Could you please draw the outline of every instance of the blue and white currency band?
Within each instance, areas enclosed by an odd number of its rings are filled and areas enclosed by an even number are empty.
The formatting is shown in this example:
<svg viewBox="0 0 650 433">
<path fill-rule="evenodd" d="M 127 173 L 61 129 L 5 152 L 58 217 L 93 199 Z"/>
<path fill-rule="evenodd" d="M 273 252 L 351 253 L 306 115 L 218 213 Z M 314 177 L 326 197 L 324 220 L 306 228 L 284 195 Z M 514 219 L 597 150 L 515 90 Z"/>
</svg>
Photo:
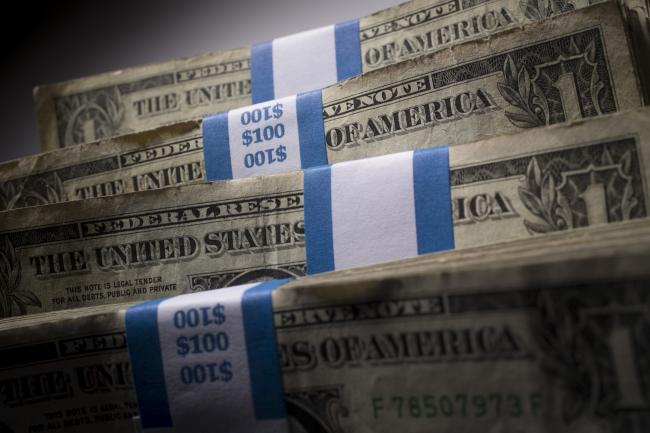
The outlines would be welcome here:
<svg viewBox="0 0 650 433">
<path fill-rule="evenodd" d="M 253 103 L 257 103 L 326 87 L 342 80 L 362 73 L 359 25 L 359 20 L 357 19 L 276 39 L 271 41 L 253 45 L 251 55 L 251 81 Z"/>
<path fill-rule="evenodd" d="M 346 162 L 306 170 L 304 174 L 305 218 L 305 239 L 307 254 L 307 272 L 312 274 L 386 262 L 454 248 L 454 240 L 452 219 L 448 147 L 438 147 Z"/>
<path fill-rule="evenodd" d="M 357 19 L 280 38 L 254 45 L 251 54 L 252 100 L 256 105 L 208 117 L 203 120 L 203 136 L 207 179 L 220 180 L 281 173 L 326 164 L 326 155 L 322 114 L 322 97 L 320 89 L 362 73 L 359 20 Z"/>
<path fill-rule="evenodd" d="M 144 431 L 169 432 L 261 432 L 286 433 L 288 430 L 272 315 L 272 291 L 288 280 L 277 280 L 185 295 L 142 303 L 128 309 L 126 313 L 126 327 L 129 352 L 138 401 L 141 425 Z"/>
<path fill-rule="evenodd" d="M 202 124 L 206 173 L 208 180 L 221 180 L 273 174 L 292 171 L 326 164 L 327 160 L 322 113 L 322 91 L 312 91 L 221 113 L 204 119 Z"/>
</svg>

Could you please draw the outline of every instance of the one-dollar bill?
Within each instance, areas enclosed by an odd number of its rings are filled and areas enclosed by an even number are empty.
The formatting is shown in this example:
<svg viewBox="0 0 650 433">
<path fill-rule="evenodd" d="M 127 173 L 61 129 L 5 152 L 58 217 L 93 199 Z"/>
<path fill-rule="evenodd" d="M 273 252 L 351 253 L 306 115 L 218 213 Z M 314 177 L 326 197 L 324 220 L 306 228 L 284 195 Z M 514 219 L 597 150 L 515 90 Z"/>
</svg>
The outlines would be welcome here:
<svg viewBox="0 0 650 433">
<path fill-rule="evenodd" d="M 410 62 L 403 62 L 323 90 L 325 138 L 329 163 L 418 148 L 475 141 L 498 135 L 523 131 L 534 127 L 572 121 L 640 106 L 641 102 L 622 19 L 614 3 L 570 13 L 554 19 L 501 33 L 486 41 L 471 42 Z M 201 121 L 190 121 L 145 132 L 52 152 L 0 165 L 0 210 L 148 190 L 205 180 Z"/>
<path fill-rule="evenodd" d="M 323 118 L 328 161 L 332 163 L 384 154 L 387 147 L 393 153 L 417 145 L 427 147 L 464 143 L 547 125 L 568 122 L 640 106 L 642 102 L 638 78 L 628 71 L 635 71 L 626 26 L 616 3 L 607 2 L 517 29 L 503 32 L 486 40 L 470 42 L 351 79 L 341 84 L 323 89 Z"/>
<path fill-rule="evenodd" d="M 246 48 L 207 54 L 113 72 L 51 85 L 38 86 L 35 90 L 35 99 L 42 149 L 49 150 L 133 132 L 141 131 L 176 122 L 191 120 L 251 103 L 251 50 Z M 586 0 L 543 1 L 529 0 L 480 0 L 472 1 L 450 0 L 414 0 L 360 19 L 359 35 L 362 73 L 368 72 L 398 62 L 452 46 L 461 42 L 485 37 L 532 22 L 588 6 L 594 2 Z"/>
<path fill-rule="evenodd" d="M 24 314 L 139 300 L 222 287 L 271 278 L 300 276 L 306 274 L 304 200 L 302 171 L 272 176 L 193 185 L 0 212 L 0 236 L 2 316 Z M 649 111 L 641 110 L 588 120 L 569 126 L 554 126 L 449 148 L 449 159 L 454 243 L 457 249 L 537 237 L 548 233 L 647 218 L 649 197 L 650 135 Z M 348 222 L 359 225 L 373 220 L 370 214 Z"/>
<path fill-rule="evenodd" d="M 643 432 L 649 403 L 643 387 L 648 379 L 648 369 L 643 367 L 649 351 L 643 332 L 648 326 L 650 226 L 644 221 L 549 236 L 515 243 L 503 248 L 480 248 L 425 257 L 395 264 L 301 279 L 276 290 L 273 297 L 274 315 L 287 412 L 291 432 L 391 432 L 397 429 L 415 432 L 482 431 L 497 426 L 514 431 L 553 431 Z M 0 426 L 3 432 L 133 432 L 138 412 L 124 329 L 124 306 L 106 306 L 8 319 L 0 323 Z"/>
<path fill-rule="evenodd" d="M 578 261 L 569 256 L 546 266 L 543 259 L 524 261 L 496 253 L 494 264 L 487 271 L 485 264 L 427 275 L 424 271 L 400 280 L 396 271 L 341 284 L 327 283 L 326 278 L 302 291 L 281 290 L 274 299 L 275 321 L 287 409 L 294 431 L 309 431 L 311 425 L 322 425 L 324 431 L 357 432 L 474 432 L 495 431 L 560 432 L 642 432 L 647 428 L 650 399 L 644 385 L 650 378 L 645 362 L 650 352 L 647 340 L 650 274 L 640 269 L 648 264 L 648 252 L 629 256 L 613 247 L 607 259 L 598 259 L 599 253 Z M 562 256 L 562 250 L 543 249 L 546 254 Z M 641 248 L 649 251 L 647 239 Z M 629 260 L 626 266 L 620 266 L 620 260 Z"/>
</svg>

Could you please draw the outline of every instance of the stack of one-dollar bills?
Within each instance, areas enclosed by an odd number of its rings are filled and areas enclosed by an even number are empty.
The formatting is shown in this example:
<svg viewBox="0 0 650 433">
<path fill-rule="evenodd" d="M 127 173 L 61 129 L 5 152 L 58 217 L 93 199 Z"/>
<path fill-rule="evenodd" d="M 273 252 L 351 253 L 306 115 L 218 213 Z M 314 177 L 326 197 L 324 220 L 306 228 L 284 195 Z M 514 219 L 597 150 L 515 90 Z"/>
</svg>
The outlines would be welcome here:
<svg viewBox="0 0 650 433">
<path fill-rule="evenodd" d="M 650 420 L 650 107 L 650 16 L 644 0 L 594 2 L 583 0 L 412 0 L 372 15 L 254 45 L 38 87 L 34 92 L 43 153 L 0 164 L 0 432 L 397 432 L 649 432 Z"/>
</svg>

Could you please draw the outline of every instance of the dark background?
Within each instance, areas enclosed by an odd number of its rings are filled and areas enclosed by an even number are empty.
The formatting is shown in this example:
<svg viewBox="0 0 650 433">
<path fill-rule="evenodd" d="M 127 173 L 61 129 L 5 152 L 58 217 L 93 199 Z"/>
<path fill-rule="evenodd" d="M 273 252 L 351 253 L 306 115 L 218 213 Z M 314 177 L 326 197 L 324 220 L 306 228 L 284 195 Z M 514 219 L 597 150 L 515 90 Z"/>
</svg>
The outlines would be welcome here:
<svg viewBox="0 0 650 433">
<path fill-rule="evenodd" d="M 73 0 L 40 2 L 24 1 L 5 8 L 1 19 L 2 63 L 0 83 L 0 94 L 2 98 L 2 141 L 0 145 L 0 161 L 36 153 L 40 150 L 32 92 L 34 85 L 62 81 L 108 71 L 202 53 L 239 47 L 285 35 L 358 17 L 398 4 L 400 0 L 191 0 L 180 1 L 162 0 L 148 2 L 116 0 L 102 2 Z"/>
</svg>

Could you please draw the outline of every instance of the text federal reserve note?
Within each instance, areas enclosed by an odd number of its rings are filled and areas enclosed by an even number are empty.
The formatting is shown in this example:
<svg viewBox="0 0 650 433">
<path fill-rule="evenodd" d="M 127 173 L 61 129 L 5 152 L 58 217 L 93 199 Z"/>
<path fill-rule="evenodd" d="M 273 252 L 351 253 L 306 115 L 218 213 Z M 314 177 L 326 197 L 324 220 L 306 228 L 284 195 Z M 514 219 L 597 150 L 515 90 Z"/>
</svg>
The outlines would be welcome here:
<svg viewBox="0 0 650 433">
<path fill-rule="evenodd" d="M 349 80 L 341 85 L 329 87 L 323 90 L 323 114 L 329 163 L 385 154 L 388 147 L 392 152 L 409 149 L 414 145 L 426 147 L 456 144 L 599 115 L 640 106 L 642 102 L 636 76 L 628 72 L 634 71 L 627 34 L 617 3 L 605 3 L 503 33 L 490 39 L 468 43 Z"/>
<path fill-rule="evenodd" d="M 292 432 L 352 432 L 409 430 L 416 432 L 483 431 L 488 428 L 530 432 L 583 431 L 639 433 L 646 431 L 648 398 L 644 391 L 649 369 L 644 368 L 649 350 L 643 334 L 648 327 L 648 223 L 644 221 L 533 239 L 498 248 L 464 250 L 363 269 L 304 278 L 274 292 L 273 305 L 287 412 Z M 106 306 L 4 320 L 0 325 L 0 426 L 3 432 L 131 432 L 138 412 L 124 329 L 124 306 Z"/>
<path fill-rule="evenodd" d="M 35 97 L 42 149 L 48 150 L 153 128 L 171 123 L 196 119 L 251 103 L 251 52 L 248 47 L 128 69 L 36 88 Z M 594 2 L 586 0 L 541 1 L 495 0 L 414 0 L 360 19 L 358 39 L 361 71 L 365 73 L 391 64 L 450 47 L 462 42 L 488 36 L 532 22 L 549 18 L 588 6 Z"/>
<path fill-rule="evenodd" d="M 287 174 L 194 185 L 23 209 L 0 213 L 1 298 L 2 316 L 146 299 L 264 279 L 305 274 L 305 237 L 303 177 L 301 172 Z M 646 218 L 648 214 L 650 151 L 650 124 L 646 109 L 589 120 L 574 125 L 545 128 L 449 148 L 449 156 L 454 244 L 457 249 L 537 237 L 548 233 Z M 349 224 L 372 223 L 372 215 L 365 215 Z"/>
</svg>

